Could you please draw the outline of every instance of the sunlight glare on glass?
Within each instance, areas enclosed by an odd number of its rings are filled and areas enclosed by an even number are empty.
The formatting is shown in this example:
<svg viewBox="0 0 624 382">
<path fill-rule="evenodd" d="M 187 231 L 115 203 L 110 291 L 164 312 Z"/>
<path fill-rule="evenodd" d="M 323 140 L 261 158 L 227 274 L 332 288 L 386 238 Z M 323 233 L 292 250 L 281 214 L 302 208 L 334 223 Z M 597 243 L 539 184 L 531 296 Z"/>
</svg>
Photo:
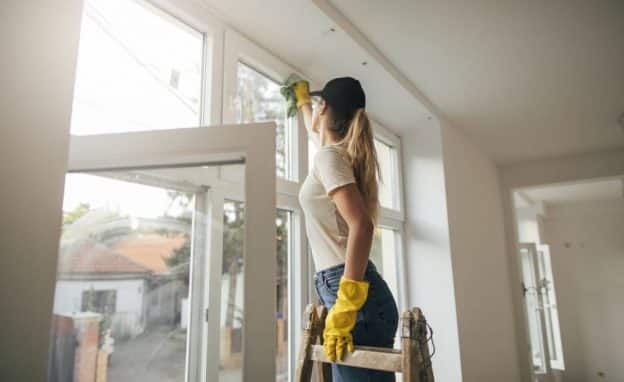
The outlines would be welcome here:
<svg viewBox="0 0 624 382">
<path fill-rule="evenodd" d="M 377 139 L 374 140 L 381 174 L 381 178 L 379 182 L 379 199 L 382 206 L 389 208 L 396 208 L 393 185 L 396 184 L 396 179 L 394 179 L 393 166 L 393 158 L 394 152 L 393 148 Z"/>
<path fill-rule="evenodd" d="M 86 203 L 93 209 L 102 208 L 135 218 L 155 218 L 161 215 L 170 208 L 170 201 L 165 190 L 154 187 L 86 174 L 71 174 L 66 177 L 65 193 L 63 205 L 63 211 L 72 211 L 82 203 Z M 175 210 L 175 205 L 171 215 L 176 216 L 181 214 L 183 210 Z"/>
<path fill-rule="evenodd" d="M 203 49 L 203 35 L 143 1 L 131 0 L 87 0 L 84 6 L 73 107 L 71 133 L 77 135 L 199 126 L 200 121 L 201 99 L 201 77 Z"/>
</svg>

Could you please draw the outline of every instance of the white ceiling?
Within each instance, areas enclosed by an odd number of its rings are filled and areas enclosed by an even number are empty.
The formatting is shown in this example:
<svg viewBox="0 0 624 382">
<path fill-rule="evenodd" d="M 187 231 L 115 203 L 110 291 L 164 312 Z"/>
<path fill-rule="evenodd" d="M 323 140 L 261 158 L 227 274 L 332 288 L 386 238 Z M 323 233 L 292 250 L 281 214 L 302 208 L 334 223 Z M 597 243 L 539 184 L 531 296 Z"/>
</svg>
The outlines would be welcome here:
<svg viewBox="0 0 624 382">
<path fill-rule="evenodd" d="M 624 110 L 624 0 L 587 1 L 583 0 L 520 1 L 452 0 L 333 0 L 333 4 L 457 127 L 462 129 L 498 163 L 507 164 L 534 159 L 624 147 L 624 131 L 615 121 Z M 315 78 L 323 81 L 337 75 L 350 75 L 361 79 L 367 92 L 371 114 L 383 124 L 398 132 L 415 127 L 426 114 L 421 104 L 415 99 L 342 30 L 327 32 L 335 23 L 309 0 L 202 0 L 234 27 L 278 56 Z"/>
<path fill-rule="evenodd" d="M 312 79 L 319 82 L 318 86 L 336 76 L 352 76 L 361 80 L 367 96 L 367 108 L 377 121 L 390 128 L 409 128 L 410 122 L 423 118 L 429 114 L 425 108 L 417 102 L 379 65 L 345 33 L 338 28 L 333 33 L 329 29 L 335 27 L 334 23 L 326 16 L 310 0 L 202 0 L 214 13 L 248 38 L 265 48 Z M 367 66 L 361 65 L 366 60 Z"/>
<path fill-rule="evenodd" d="M 520 206 L 518 202 L 531 204 L 541 202 L 548 204 L 556 204 L 577 202 L 621 199 L 624 198 L 624 179 L 612 179 L 605 180 L 572 184 L 548 186 L 524 189 L 519 191 L 515 197 L 517 206 Z"/>
</svg>

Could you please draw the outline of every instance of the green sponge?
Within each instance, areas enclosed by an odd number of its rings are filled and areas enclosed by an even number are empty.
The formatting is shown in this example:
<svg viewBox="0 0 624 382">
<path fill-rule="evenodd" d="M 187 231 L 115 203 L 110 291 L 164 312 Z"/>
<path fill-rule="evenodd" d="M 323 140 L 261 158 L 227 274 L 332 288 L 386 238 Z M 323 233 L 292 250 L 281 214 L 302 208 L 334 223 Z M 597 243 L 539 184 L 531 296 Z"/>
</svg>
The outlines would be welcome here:
<svg viewBox="0 0 624 382">
<path fill-rule="evenodd" d="M 281 87 L 280 92 L 286 101 L 287 113 L 288 118 L 296 117 L 297 111 L 297 102 L 295 93 L 294 88 L 295 83 L 304 79 L 298 75 L 294 73 L 289 75 Z"/>
</svg>

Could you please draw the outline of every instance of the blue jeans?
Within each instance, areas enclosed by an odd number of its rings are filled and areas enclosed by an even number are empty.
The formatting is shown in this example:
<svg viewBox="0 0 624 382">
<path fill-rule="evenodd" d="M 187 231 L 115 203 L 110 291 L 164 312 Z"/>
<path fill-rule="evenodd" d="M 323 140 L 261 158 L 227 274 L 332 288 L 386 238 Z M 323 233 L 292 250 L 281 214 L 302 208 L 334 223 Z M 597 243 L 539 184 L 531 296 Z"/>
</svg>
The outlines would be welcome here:
<svg viewBox="0 0 624 382">
<path fill-rule="evenodd" d="M 355 346 L 371 346 L 392 348 L 398 324 L 398 312 L 395 300 L 388 286 L 376 269 L 373 263 L 369 261 L 365 274 L 364 279 L 369 282 L 369 288 L 368 299 L 357 314 L 357 321 L 352 333 Z M 321 303 L 329 309 L 335 304 L 340 279 L 344 271 L 344 263 L 315 273 L 315 287 Z M 332 374 L 333 382 L 380 382 L 395 381 L 395 373 L 332 364 Z"/>
</svg>

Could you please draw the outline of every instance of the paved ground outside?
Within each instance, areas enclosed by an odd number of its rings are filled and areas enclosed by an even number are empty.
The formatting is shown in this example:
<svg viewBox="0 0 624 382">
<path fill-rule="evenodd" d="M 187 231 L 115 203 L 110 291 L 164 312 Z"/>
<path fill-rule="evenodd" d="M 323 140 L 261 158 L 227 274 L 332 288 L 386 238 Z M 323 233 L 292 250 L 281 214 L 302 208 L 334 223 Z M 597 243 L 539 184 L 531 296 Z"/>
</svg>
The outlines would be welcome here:
<svg viewBox="0 0 624 382">
<path fill-rule="evenodd" d="M 186 333 L 178 329 L 163 326 L 150 328 L 136 338 L 125 341 L 119 341 L 115 343 L 114 351 L 109 361 L 108 376 L 109 382 L 184 382 L 186 354 Z"/>
<path fill-rule="evenodd" d="M 167 326 L 150 328 L 136 338 L 125 341 L 119 341 L 115 343 L 114 351 L 109 361 L 108 376 L 108 382 L 184 382 L 186 355 L 186 332 L 177 328 L 173 329 Z M 241 370 L 219 370 L 219 382 L 242 382 Z M 283 359 L 278 364 L 278 377 L 275 379 L 279 382 L 287 380 L 287 370 L 283 370 L 286 365 Z"/>
</svg>

